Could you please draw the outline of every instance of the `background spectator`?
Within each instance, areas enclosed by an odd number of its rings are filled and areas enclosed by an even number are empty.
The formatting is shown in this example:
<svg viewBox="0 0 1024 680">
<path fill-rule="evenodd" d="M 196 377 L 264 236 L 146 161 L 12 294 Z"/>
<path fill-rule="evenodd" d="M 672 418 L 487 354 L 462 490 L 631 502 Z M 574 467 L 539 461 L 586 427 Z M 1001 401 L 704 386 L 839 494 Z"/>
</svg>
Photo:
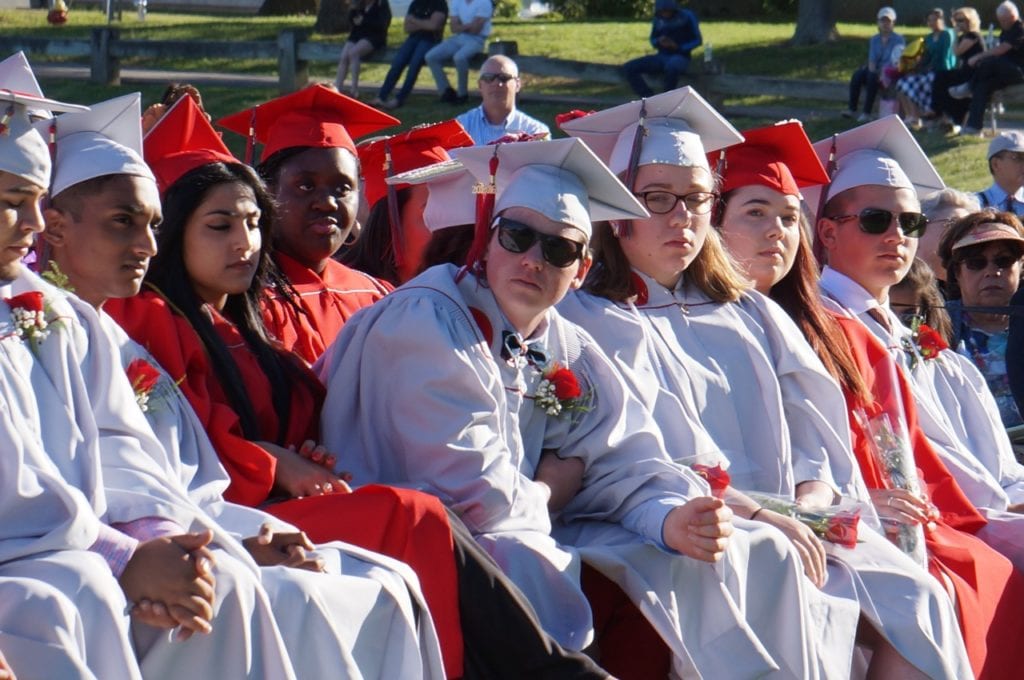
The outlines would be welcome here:
<svg viewBox="0 0 1024 680">
<path fill-rule="evenodd" d="M 983 124 L 984 113 L 993 92 L 1024 80 L 1024 26 L 1021 22 L 1018 9 L 1014 3 L 1006 1 L 997 6 L 996 15 L 1001 30 L 998 44 L 971 57 L 966 63 L 975 69 L 970 82 L 949 88 L 949 95 L 959 99 L 971 98 L 967 121 L 959 134 L 968 135 L 979 135 Z"/>
<path fill-rule="evenodd" d="M 985 46 L 980 30 L 980 17 L 973 7 L 963 7 L 953 11 L 952 20 L 958 35 L 953 51 L 959 63 L 956 69 L 938 72 L 932 90 L 932 109 L 940 118 L 940 124 L 957 135 L 968 110 L 968 101 L 951 98 L 948 88 L 970 81 L 974 69 L 967 64 L 971 57 L 982 52 Z"/>
<path fill-rule="evenodd" d="M 990 172 L 993 178 L 993 184 L 977 194 L 981 207 L 1007 211 L 1019 216 L 1024 214 L 1024 143 L 1024 132 L 1013 130 L 1001 132 L 989 145 L 987 156 Z"/>
<path fill-rule="evenodd" d="M 917 128 L 921 126 L 923 117 L 932 117 L 934 113 L 932 106 L 932 90 L 937 74 L 954 68 L 957 59 L 953 51 L 955 30 L 946 27 L 943 10 L 935 7 L 927 16 L 927 24 L 932 32 L 924 38 L 924 53 L 915 71 L 903 76 L 897 83 L 897 90 L 905 115 L 905 121 L 909 126 Z"/>
<path fill-rule="evenodd" d="M 918 249 L 916 257 L 928 264 L 938 281 L 938 289 L 944 294 L 945 268 L 938 253 L 938 246 L 942 237 L 953 223 L 971 213 L 979 210 L 980 206 L 976 195 L 954 189 L 946 188 L 928 195 L 921 203 L 921 210 L 927 216 L 928 222 L 925 231 L 918 239 Z"/>
<path fill-rule="evenodd" d="M 433 76 L 442 102 L 461 104 L 468 100 L 468 82 L 469 60 L 475 55 L 484 51 L 485 41 L 491 30 L 491 17 L 493 13 L 493 3 L 489 0 L 451 0 L 450 15 L 451 36 L 428 51 L 425 58 Z M 457 74 L 457 91 L 453 90 L 442 66 L 447 59 L 452 59 L 455 65 Z"/>
<path fill-rule="evenodd" d="M 408 9 L 404 22 L 404 29 L 408 36 L 396 53 L 377 97 L 371 104 L 378 107 L 391 110 L 400 107 L 411 93 L 423 64 L 427 52 L 441 41 L 448 12 L 446 0 L 413 0 Z M 405 80 L 397 95 L 393 99 L 390 96 L 403 70 L 408 67 Z"/>
<path fill-rule="evenodd" d="M 664 81 L 664 91 L 676 89 L 679 76 L 686 73 L 689 65 L 691 51 L 702 44 L 702 39 L 697 18 L 691 10 L 680 8 L 674 0 L 655 0 L 655 10 L 650 37 L 650 44 L 658 51 L 654 54 L 637 58 L 625 63 L 623 67 L 626 78 L 634 92 L 643 97 L 648 97 L 655 94 L 642 77 L 646 74 L 655 75 L 662 74 Z"/>
<path fill-rule="evenodd" d="M 486 144 L 509 133 L 523 132 L 533 135 L 539 134 L 550 135 L 548 126 L 517 109 L 515 101 L 521 86 L 518 69 L 514 61 L 506 56 L 496 55 L 487 59 L 481 68 L 478 83 L 483 104 L 459 115 L 457 119 L 469 134 L 477 145 Z"/>
<path fill-rule="evenodd" d="M 855 116 L 860 98 L 861 88 L 865 90 L 864 111 L 856 118 L 860 123 L 871 119 L 876 97 L 880 86 L 880 79 L 884 67 L 895 63 L 905 45 L 905 39 L 893 30 L 896 19 L 896 12 L 890 7 L 882 7 L 877 14 L 878 33 L 870 38 L 868 48 L 868 62 L 855 71 L 850 81 L 849 106 L 843 115 L 851 118 Z"/>
<path fill-rule="evenodd" d="M 392 15 L 388 0 L 354 0 L 349 11 L 349 17 L 352 29 L 342 49 L 335 81 L 335 85 L 339 92 L 343 90 L 344 82 L 350 70 L 352 75 L 350 95 L 357 99 L 359 95 L 359 77 L 362 59 L 385 46 Z"/>
</svg>

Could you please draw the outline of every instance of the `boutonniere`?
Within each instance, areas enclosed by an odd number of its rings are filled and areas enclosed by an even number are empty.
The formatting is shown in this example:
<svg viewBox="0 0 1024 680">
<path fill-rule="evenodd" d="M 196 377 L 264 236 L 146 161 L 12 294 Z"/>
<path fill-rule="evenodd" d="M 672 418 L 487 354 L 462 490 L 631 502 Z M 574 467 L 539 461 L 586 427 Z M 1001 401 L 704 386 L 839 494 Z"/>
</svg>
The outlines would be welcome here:
<svg viewBox="0 0 1024 680">
<path fill-rule="evenodd" d="M 904 351 L 908 353 L 910 360 L 910 369 L 914 370 L 919 360 L 933 360 L 939 357 L 940 353 L 949 347 L 940 333 L 921 321 L 920 317 L 915 317 L 910 324 L 911 334 L 909 338 L 904 338 L 902 342 Z"/>
<path fill-rule="evenodd" d="M 14 327 L 13 335 L 23 340 L 27 340 L 34 350 L 50 333 L 50 322 L 47 318 L 47 306 L 43 293 L 36 291 L 29 291 L 5 300 L 11 308 L 11 317 Z"/>
<path fill-rule="evenodd" d="M 568 412 L 589 410 L 584 404 L 584 394 L 577 378 L 571 369 L 556 362 L 552 362 L 540 370 L 542 378 L 537 388 L 534 398 L 536 405 L 545 411 L 547 415 L 556 416 Z"/>
<path fill-rule="evenodd" d="M 144 359 L 136 358 L 129 363 L 126 369 L 126 373 L 135 395 L 136 400 L 141 410 L 145 413 L 150 410 L 150 399 L 160 379 L 161 375 L 158 369 Z"/>
</svg>

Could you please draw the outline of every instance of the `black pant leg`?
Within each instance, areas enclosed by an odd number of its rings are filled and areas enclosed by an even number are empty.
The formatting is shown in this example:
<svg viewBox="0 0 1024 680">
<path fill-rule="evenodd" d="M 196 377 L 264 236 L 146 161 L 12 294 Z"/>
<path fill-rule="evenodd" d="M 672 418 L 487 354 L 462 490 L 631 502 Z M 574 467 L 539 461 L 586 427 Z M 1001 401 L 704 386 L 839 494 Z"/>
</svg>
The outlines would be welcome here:
<svg viewBox="0 0 1024 680">
<path fill-rule="evenodd" d="M 477 543 L 463 523 L 449 510 L 455 553 L 464 644 L 464 680 L 506 680 L 606 679 L 612 677 L 583 653 L 565 650 L 544 631 L 532 607 L 521 592 Z"/>
</svg>

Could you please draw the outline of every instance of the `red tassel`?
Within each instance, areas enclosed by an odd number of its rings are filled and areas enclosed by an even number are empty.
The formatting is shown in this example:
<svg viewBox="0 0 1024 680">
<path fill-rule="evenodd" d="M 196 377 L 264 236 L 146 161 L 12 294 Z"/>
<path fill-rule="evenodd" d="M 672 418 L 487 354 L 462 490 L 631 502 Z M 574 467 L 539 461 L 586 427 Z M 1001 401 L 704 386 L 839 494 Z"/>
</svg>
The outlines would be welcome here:
<svg viewBox="0 0 1024 680">
<path fill-rule="evenodd" d="M 252 110 L 246 143 L 245 158 L 245 164 L 251 166 L 253 161 L 255 144 L 256 143 L 255 132 L 256 118 L 258 107 L 254 107 Z"/>
<path fill-rule="evenodd" d="M 822 187 L 818 206 L 813 227 L 813 238 L 812 251 L 820 269 L 824 266 L 826 262 L 824 246 L 817 234 L 818 224 L 824 216 L 825 204 L 831 187 L 837 164 L 836 160 L 837 134 L 834 133 L 828 159 L 826 166 L 826 173 L 830 180 Z"/>
<path fill-rule="evenodd" d="M 52 164 L 56 164 L 56 134 L 57 128 L 56 123 L 56 119 L 51 119 L 48 129 L 48 145 Z"/>
<path fill-rule="evenodd" d="M 0 135 L 7 136 L 10 128 L 9 125 L 14 112 L 14 107 L 12 102 L 8 106 L 4 114 L 0 120 Z"/>
<path fill-rule="evenodd" d="M 404 248 L 404 236 L 402 228 L 396 190 L 393 185 L 387 184 L 386 194 L 393 258 L 396 268 L 401 268 L 404 264 L 405 257 Z M 384 143 L 384 155 L 385 159 L 383 169 L 385 178 L 390 177 L 394 174 L 390 143 L 387 139 Z"/>
<path fill-rule="evenodd" d="M 479 183 L 475 185 L 473 190 L 476 197 L 476 218 L 473 241 L 466 258 L 466 268 L 460 276 L 466 271 L 474 271 L 482 261 L 489 240 L 491 223 L 495 206 L 496 176 L 499 163 L 498 150 L 501 145 L 497 144 L 494 148 L 494 153 L 489 162 L 489 183 L 486 185 Z"/>
</svg>

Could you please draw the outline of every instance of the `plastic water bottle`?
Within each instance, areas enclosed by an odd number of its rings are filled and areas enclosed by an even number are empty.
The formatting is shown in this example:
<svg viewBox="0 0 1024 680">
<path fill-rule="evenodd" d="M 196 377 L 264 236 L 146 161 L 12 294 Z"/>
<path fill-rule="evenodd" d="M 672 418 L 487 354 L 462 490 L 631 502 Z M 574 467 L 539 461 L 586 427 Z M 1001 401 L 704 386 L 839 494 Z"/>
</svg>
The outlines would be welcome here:
<svg viewBox="0 0 1024 680">
<path fill-rule="evenodd" d="M 704 50 L 704 55 L 703 53 L 705 63 L 709 63 L 713 61 L 713 48 L 712 43 L 707 43 Z"/>
<path fill-rule="evenodd" d="M 145 21 L 146 17 L 147 9 L 147 0 L 137 0 L 138 17 L 140 21 Z"/>
</svg>

